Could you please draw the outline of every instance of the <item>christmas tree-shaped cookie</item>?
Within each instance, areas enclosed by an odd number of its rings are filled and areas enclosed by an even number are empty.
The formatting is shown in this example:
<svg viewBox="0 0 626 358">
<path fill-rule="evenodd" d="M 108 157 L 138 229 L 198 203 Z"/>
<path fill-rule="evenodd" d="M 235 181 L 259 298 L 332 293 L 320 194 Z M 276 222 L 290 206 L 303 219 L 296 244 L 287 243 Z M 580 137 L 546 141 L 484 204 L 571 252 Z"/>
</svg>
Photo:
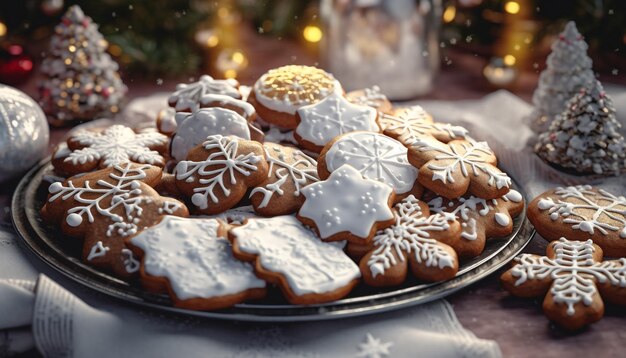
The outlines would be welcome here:
<svg viewBox="0 0 626 358">
<path fill-rule="evenodd" d="M 47 55 L 42 64 L 41 71 L 45 77 L 40 86 L 40 103 L 52 125 L 64 125 L 76 121 L 83 121 L 113 114 L 119 111 L 121 102 L 125 95 L 127 90 L 118 73 L 118 66 L 106 51 L 108 44 L 98 30 L 98 26 L 77 6 L 71 6 L 63 17 L 60 24 L 56 26 Z"/>
<path fill-rule="evenodd" d="M 587 55 L 588 46 L 578 31 L 574 22 L 569 22 L 552 46 L 552 52 L 547 59 L 547 68 L 540 74 L 538 86 L 533 95 L 534 110 L 528 119 L 533 130 L 540 133 L 546 130 L 557 115 L 561 113 L 565 108 L 567 101 L 583 87 L 589 86 L 595 79 L 592 67 L 592 61 Z"/>
<path fill-rule="evenodd" d="M 581 89 L 568 103 L 564 112 L 555 119 L 547 132 L 540 134 L 538 142 L 535 147 L 536 153 L 544 160 L 560 168 L 584 174 L 594 174 L 618 175 L 626 170 L 626 143 L 624 137 L 619 133 L 620 123 L 616 120 L 615 111 L 611 98 L 604 91 L 600 82 L 596 80 L 590 87 Z"/>
</svg>

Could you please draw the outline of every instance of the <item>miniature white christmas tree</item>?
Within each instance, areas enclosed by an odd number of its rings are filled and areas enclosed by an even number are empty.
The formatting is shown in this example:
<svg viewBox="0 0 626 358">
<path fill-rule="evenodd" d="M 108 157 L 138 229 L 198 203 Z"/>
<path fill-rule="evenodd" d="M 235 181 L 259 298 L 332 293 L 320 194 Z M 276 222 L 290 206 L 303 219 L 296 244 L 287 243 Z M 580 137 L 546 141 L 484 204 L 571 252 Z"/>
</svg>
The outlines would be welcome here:
<svg viewBox="0 0 626 358">
<path fill-rule="evenodd" d="M 535 147 L 535 152 L 544 160 L 561 168 L 580 173 L 610 174 L 618 175 L 626 170 L 626 143 L 623 136 L 619 132 L 620 124 L 616 119 L 614 106 L 611 99 L 604 91 L 600 82 L 596 80 L 590 87 L 581 89 L 568 103 L 565 111 L 552 122 L 548 131 L 541 134 Z"/>
<path fill-rule="evenodd" d="M 555 118 L 559 114 L 565 109 L 568 100 L 572 98 L 581 88 L 589 86 L 595 79 L 592 67 L 592 61 L 587 55 L 588 46 L 578 31 L 574 22 L 568 22 L 564 30 L 552 46 L 552 53 L 548 56 L 546 69 L 540 74 L 538 86 L 533 95 L 534 110 L 528 119 L 533 130 L 539 133 L 544 132 Z"/>
<path fill-rule="evenodd" d="M 55 30 L 47 56 L 42 63 L 41 70 L 46 77 L 40 85 L 40 103 L 52 125 L 61 125 L 74 121 L 83 121 L 92 119 L 99 116 L 105 116 L 118 112 L 122 101 L 127 91 L 118 73 L 118 65 L 106 51 L 108 44 L 98 30 L 98 26 L 76 5 L 70 7 Z"/>
</svg>

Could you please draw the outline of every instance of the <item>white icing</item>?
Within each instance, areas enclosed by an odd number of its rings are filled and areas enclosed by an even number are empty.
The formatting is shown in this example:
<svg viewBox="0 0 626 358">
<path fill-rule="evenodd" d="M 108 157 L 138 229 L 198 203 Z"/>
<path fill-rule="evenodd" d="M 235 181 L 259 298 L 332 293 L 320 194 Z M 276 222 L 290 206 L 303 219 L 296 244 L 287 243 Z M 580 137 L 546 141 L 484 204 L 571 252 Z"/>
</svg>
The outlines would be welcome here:
<svg viewBox="0 0 626 358">
<path fill-rule="evenodd" d="M 88 256 L 87 259 L 89 261 L 93 260 L 94 258 L 101 257 L 105 256 L 106 254 L 110 249 L 109 247 L 103 245 L 102 241 L 97 241 L 92 247 Z"/>
<path fill-rule="evenodd" d="M 370 107 L 353 104 L 340 94 L 332 93 L 322 100 L 316 103 L 306 106 L 301 107 L 298 111 L 301 120 L 296 129 L 296 133 L 303 139 L 316 145 L 323 146 L 337 136 L 346 133 L 356 131 L 368 131 L 379 132 L 380 128 L 376 122 L 377 115 L 377 111 Z"/>
<path fill-rule="evenodd" d="M 292 130 L 283 132 L 279 127 L 273 125 L 269 125 L 269 129 L 265 134 L 264 141 L 267 142 L 280 143 L 285 142 L 293 144 L 298 144 L 294 137 L 294 133 Z"/>
<path fill-rule="evenodd" d="M 165 201 L 162 206 L 162 207 L 158 209 L 158 213 L 161 214 L 167 214 L 171 215 L 175 213 L 175 211 L 181 208 L 181 203 L 177 202 L 169 201 Z"/>
<path fill-rule="evenodd" d="M 332 292 L 349 284 L 360 277 L 360 271 L 358 267 L 343 251 L 339 245 L 321 242 L 312 231 L 308 229 L 293 216 L 289 215 L 269 218 L 249 220 L 245 225 L 234 228 L 230 231 L 235 237 L 237 247 L 242 251 L 249 254 L 258 255 L 258 261 L 265 270 L 281 274 L 286 280 L 291 291 L 297 295 L 312 294 L 322 294 Z"/>
<path fill-rule="evenodd" d="M 239 137 L 243 139 L 250 140 L 250 132 L 247 120 L 235 112 L 227 109 L 214 107 L 215 108 L 203 108 L 191 114 L 177 114 L 178 128 L 171 142 L 171 149 L 172 157 L 177 161 L 185 160 L 189 151 L 206 140 L 208 136 L 215 135 L 227 136 L 231 135 Z"/>
<path fill-rule="evenodd" d="M 508 215 L 501 213 L 495 213 L 495 221 L 501 226 L 508 226 L 510 222 L 510 219 Z"/>
<path fill-rule="evenodd" d="M 131 274 L 138 271 L 140 267 L 140 263 L 136 258 L 131 250 L 125 248 L 121 250 L 121 254 L 123 259 L 123 263 L 125 267 L 126 273 L 127 271 L 130 275 Z"/>
<path fill-rule="evenodd" d="M 53 155 L 53 159 L 58 159 L 66 157 L 70 155 L 71 151 L 68 146 L 66 142 L 61 142 L 57 147 Z"/>
<path fill-rule="evenodd" d="M 519 203 L 523 201 L 523 199 L 522 195 L 518 191 L 511 189 L 508 193 L 503 196 L 512 202 Z"/>
<path fill-rule="evenodd" d="M 83 182 L 84 187 L 75 187 L 72 180 L 68 180 L 66 186 L 59 182 L 54 183 L 49 186 L 49 193 L 53 195 L 47 200 L 52 203 L 58 199 L 64 200 L 71 199 L 78 203 L 67 211 L 66 223 L 72 227 L 76 227 L 82 224 L 85 216 L 90 223 L 94 223 L 94 212 L 108 219 L 112 222 L 106 234 L 110 236 L 111 231 L 119 226 L 123 226 L 130 230 L 136 230 L 136 226 L 133 220 L 142 214 L 143 210 L 141 204 L 146 199 L 139 197 L 142 192 L 138 180 L 145 179 L 147 166 L 133 168 L 132 164 L 126 163 L 124 167 L 114 164 L 114 171 L 108 175 L 116 181 L 112 184 L 104 180 L 98 180 L 95 187 L 88 181 Z M 116 208 L 121 206 L 124 210 L 124 215 L 119 215 L 113 212 Z M 110 206 L 105 206 L 106 199 L 110 199 Z"/>
<path fill-rule="evenodd" d="M 349 165 L 345 165 L 331 173 L 327 180 L 311 184 L 301 190 L 305 197 L 305 201 L 299 212 L 300 216 L 305 217 L 314 221 L 322 239 L 326 239 L 335 234 L 346 231 L 358 237 L 366 239 L 376 222 L 391 220 L 394 216 L 388 205 L 389 198 L 393 191 L 390 186 L 370 179 L 364 179 L 358 171 Z"/>
<path fill-rule="evenodd" d="M 183 218 L 171 216 L 165 216 L 159 224 L 143 231 L 130 240 L 131 244 L 141 249 L 145 254 L 143 258 L 143 266 L 146 274 L 157 277 L 166 277 L 173 291 L 177 298 L 183 300 L 195 298 L 212 298 L 239 293 L 249 289 L 265 287 L 265 282 L 256 277 L 250 264 L 241 262 L 233 257 L 230 244 L 227 239 L 217 236 L 219 223 L 216 219 Z"/>
<path fill-rule="evenodd" d="M 251 205 L 248 205 L 230 209 L 224 212 L 215 215 L 205 216 L 199 216 L 202 217 L 220 219 L 230 224 L 239 225 L 243 224 L 245 220 L 258 217 L 258 216 Z"/>
<path fill-rule="evenodd" d="M 451 139 L 467 137 L 468 133 L 467 129 L 459 126 L 455 126 L 445 123 L 433 123 L 426 112 L 419 106 L 412 106 L 404 110 L 401 114 L 397 115 L 382 114 L 379 121 L 381 126 L 384 131 L 392 131 L 399 134 L 398 140 L 408 146 L 414 144 L 418 139 L 438 133 L 445 133 Z"/>
<path fill-rule="evenodd" d="M 168 141 L 167 136 L 156 132 L 151 132 L 135 133 L 132 129 L 122 125 L 113 125 L 101 132 L 97 132 L 86 130 L 79 131 L 70 138 L 85 147 L 71 152 L 64 161 L 69 162 L 75 165 L 82 164 L 93 161 L 100 161 L 105 167 L 109 167 L 119 164 L 130 162 L 142 163 L 156 165 L 164 165 L 164 158 L 158 152 L 148 149 L 151 147 L 158 147 L 166 145 Z"/>
<path fill-rule="evenodd" d="M 325 159 L 327 169 L 331 172 L 345 164 L 349 164 L 356 169 L 366 178 L 376 180 L 389 185 L 399 194 L 404 194 L 412 189 L 417 178 L 418 172 L 407 160 L 407 148 L 397 141 L 380 133 L 362 132 L 353 132 L 343 136 L 332 145 L 326 153 Z"/>
<path fill-rule="evenodd" d="M 225 196 L 229 196 L 231 191 L 226 185 L 236 185 L 236 180 L 235 171 L 245 176 L 249 176 L 251 172 L 257 170 L 256 164 L 263 160 L 263 157 L 257 156 L 252 153 L 238 154 L 238 139 L 231 137 L 224 137 L 220 135 L 214 135 L 208 137 L 203 145 L 206 150 L 212 151 L 205 160 L 197 162 L 193 161 L 182 161 L 177 164 L 175 171 L 177 180 L 187 180 L 191 178 L 196 174 L 201 178 L 197 181 L 200 185 L 194 189 L 195 194 L 191 197 L 192 203 L 201 209 L 206 209 L 208 206 L 208 200 L 210 197 L 211 202 L 217 204 L 218 199 L 215 193 L 216 187 L 220 189 Z"/>
<path fill-rule="evenodd" d="M 241 95 L 238 89 L 239 85 L 238 81 L 234 79 L 217 80 L 207 75 L 202 75 L 198 82 L 187 84 L 181 84 L 177 85 L 176 91 L 171 95 L 168 101 L 175 104 L 175 108 L 177 111 L 184 110 L 193 111 L 197 110 L 202 99 L 204 96 L 212 94 L 223 95 L 235 98 L 241 98 Z"/>
<path fill-rule="evenodd" d="M 157 122 L 158 130 L 162 133 L 169 134 L 173 134 L 177 129 L 176 113 L 174 109 L 168 107 L 168 108 L 161 110 L 158 115 L 159 121 Z"/>
<path fill-rule="evenodd" d="M 257 193 L 261 193 L 263 198 L 258 208 L 263 208 L 267 206 L 275 193 L 280 196 L 284 195 L 283 185 L 288 181 L 294 185 L 294 192 L 290 195 L 299 196 L 301 188 L 311 183 L 319 181 L 317 170 L 317 161 L 298 150 L 291 152 L 291 156 L 287 157 L 286 153 L 281 149 L 282 147 L 274 145 L 264 145 L 267 162 L 269 163 L 268 178 L 275 177 L 276 181 L 254 188 L 250 193 L 250 197 Z"/>
<path fill-rule="evenodd" d="M 387 97 L 381 92 L 380 87 L 375 85 L 374 87 L 368 88 L 363 89 L 361 94 L 349 96 L 349 100 L 353 103 L 367 106 L 378 109 L 382 103 L 388 101 Z"/>
<path fill-rule="evenodd" d="M 570 224 L 572 229 L 582 231 L 592 235 L 598 230 L 601 234 L 606 235 L 610 232 L 618 232 L 619 238 L 626 239 L 626 198 L 614 195 L 602 189 L 595 191 L 588 185 L 581 185 L 577 186 L 560 187 L 555 190 L 554 194 L 560 198 L 555 201 L 552 197 L 547 197 L 540 199 L 537 205 L 540 210 L 548 210 L 549 217 L 554 221 L 561 218 L 564 223 Z"/>
<path fill-rule="evenodd" d="M 445 250 L 446 245 L 430 237 L 430 233 L 446 231 L 450 228 L 449 220 L 443 215 L 437 214 L 428 216 L 424 216 L 419 206 L 419 200 L 410 195 L 395 206 L 396 212 L 396 223 L 390 227 L 378 232 L 374 239 L 374 250 L 367 263 L 373 277 L 384 275 L 386 270 L 398 264 L 396 256 L 402 261 L 406 260 L 405 255 L 413 255 L 416 262 L 421 263 L 428 267 L 443 269 L 447 267 L 455 267 L 457 258 Z"/>
<path fill-rule="evenodd" d="M 449 216 L 451 219 L 460 221 L 462 225 L 462 238 L 472 241 L 478 239 L 477 222 L 472 216 L 476 215 L 485 216 L 490 212 L 496 209 L 499 204 L 497 199 L 491 199 L 489 200 L 470 196 L 453 199 L 445 199 L 441 197 L 437 197 L 429 201 L 428 204 L 432 212 Z M 522 202 L 521 194 L 515 190 L 511 190 L 499 199 L 503 201 Z M 511 219 L 509 214 L 502 213 L 495 213 L 494 219 L 498 225 L 507 226 Z M 510 200 L 510 196 L 514 199 L 521 199 L 520 201 Z M 447 207 L 443 204 L 447 200 Z"/>
<path fill-rule="evenodd" d="M 444 183 L 454 183 L 454 179 L 452 175 L 459 168 L 464 177 L 468 177 L 470 172 L 475 176 L 483 174 L 488 176 L 488 185 L 493 186 L 500 189 L 504 187 L 508 188 L 511 184 L 511 180 L 507 174 L 502 172 L 493 165 L 487 162 L 485 157 L 493 156 L 493 153 L 486 142 L 453 142 L 447 145 L 433 139 L 429 140 L 422 138 L 415 141 L 411 146 L 419 151 L 433 151 L 437 153 L 433 160 L 426 166 L 433 171 L 432 181 L 440 180 Z"/>
<path fill-rule="evenodd" d="M 575 314 L 575 306 L 580 303 L 586 306 L 591 305 L 597 292 L 596 282 L 620 288 L 626 287 L 626 259 L 622 258 L 618 260 L 599 262 L 594 261 L 593 254 L 595 250 L 591 240 L 583 241 L 571 241 L 561 238 L 554 246 L 555 258 L 541 257 L 529 254 L 523 254 L 515 258 L 516 264 L 511 270 L 512 276 L 518 278 L 514 284 L 518 286 L 532 280 L 544 280 L 548 278 L 553 281 L 549 294 L 551 294 L 554 302 L 558 304 L 565 304 L 567 308 L 567 314 L 571 316 Z"/>
<path fill-rule="evenodd" d="M 202 97 L 199 102 L 202 106 L 206 106 L 210 104 L 218 104 L 218 106 L 223 107 L 229 106 L 239 108 L 241 112 L 235 111 L 237 113 L 243 116 L 246 120 L 250 120 L 256 113 L 256 111 L 253 105 L 245 101 L 227 95 L 215 94 L 209 94 Z"/>
</svg>

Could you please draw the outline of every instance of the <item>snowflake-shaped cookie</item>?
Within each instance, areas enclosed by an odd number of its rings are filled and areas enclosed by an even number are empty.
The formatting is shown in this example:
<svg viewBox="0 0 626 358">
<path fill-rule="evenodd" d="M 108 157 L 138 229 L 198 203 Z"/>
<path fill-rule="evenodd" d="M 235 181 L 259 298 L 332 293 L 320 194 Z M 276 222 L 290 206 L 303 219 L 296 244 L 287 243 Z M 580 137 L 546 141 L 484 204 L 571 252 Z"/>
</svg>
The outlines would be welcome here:
<svg viewBox="0 0 626 358">
<path fill-rule="evenodd" d="M 422 188 L 417 181 L 418 170 L 408 162 L 407 149 L 399 142 L 382 134 L 370 132 L 352 132 L 335 138 L 326 148 L 320 156 L 320 175 L 322 179 L 327 178 L 330 173 L 344 165 L 348 164 L 359 171 L 366 178 L 376 180 L 389 185 L 393 188 L 396 194 L 401 195 L 411 192 L 416 195 L 421 195 Z"/>
<path fill-rule="evenodd" d="M 160 166 L 164 166 L 164 159 L 161 154 L 165 152 L 168 144 L 168 137 L 160 133 L 147 131 L 139 133 L 134 132 L 131 128 L 121 125 L 113 125 L 101 131 L 85 130 L 78 131 L 67 140 L 69 151 L 63 159 L 52 162 L 61 172 L 71 174 L 79 174 L 99 168 L 105 168 L 130 162 Z"/>
<path fill-rule="evenodd" d="M 228 307 L 249 299 L 260 298 L 265 295 L 265 282 L 255 276 L 252 266 L 233 257 L 230 242 L 224 237 L 226 233 L 219 220 L 195 218 L 191 219 L 169 216 L 165 216 L 159 224 L 144 231 L 128 240 L 129 246 L 140 251 L 142 269 L 140 278 L 152 287 L 157 287 L 168 292 L 175 306 L 184 308 L 200 310 L 212 310 Z"/>
<path fill-rule="evenodd" d="M 253 262 L 258 276 L 280 286 L 289 302 L 293 304 L 308 304 L 326 302 L 339 299 L 347 295 L 356 284 L 360 275 L 359 267 L 343 252 L 340 243 L 327 243 L 320 241 L 313 231 L 307 228 L 292 215 L 260 219 L 250 219 L 243 225 L 230 230 L 229 237 L 233 243 L 233 253 L 240 259 Z"/>
<path fill-rule="evenodd" d="M 497 160 L 495 155 L 486 142 L 455 140 L 445 144 L 432 137 L 425 137 L 416 140 L 409 148 L 409 162 L 419 169 L 418 180 L 427 188 L 442 196 L 449 198 L 456 198 L 468 193 L 486 199 L 492 199 L 500 197 L 508 192 L 512 181 L 507 174 L 496 168 Z"/>
<path fill-rule="evenodd" d="M 461 242 L 454 247 L 461 258 L 469 258 L 477 256 L 483 252 L 487 238 L 502 237 L 511 234 L 513 227 L 513 218 L 523 210 L 524 202 L 522 195 L 517 190 L 510 190 L 507 194 L 497 199 L 484 199 L 475 197 L 471 195 L 455 199 L 449 199 L 441 197 L 435 197 L 427 201 L 431 212 L 448 216 L 460 222 L 462 227 Z"/>
<path fill-rule="evenodd" d="M 334 171 L 325 181 L 311 184 L 300 190 L 306 199 L 298 214 L 298 218 L 305 224 L 315 228 L 323 240 L 331 241 L 346 240 L 353 242 L 365 244 L 369 242 L 377 230 L 391 225 L 394 221 L 394 215 L 390 208 L 394 199 L 392 187 L 374 180 L 366 179 L 355 169 L 349 165 L 345 165 Z"/>
<path fill-rule="evenodd" d="M 626 198 L 609 193 L 605 190 L 586 185 L 560 187 L 542 194 L 530 203 L 528 217 L 541 235 L 548 240 L 556 240 L 566 234 L 570 239 L 581 240 L 591 239 L 605 251 L 609 256 L 626 256 Z"/>
<path fill-rule="evenodd" d="M 379 119 L 379 123 L 385 134 L 395 138 L 406 146 L 410 146 L 419 139 L 425 137 L 433 137 L 438 140 L 445 143 L 455 139 L 462 139 L 468 137 L 468 132 L 465 128 L 444 123 L 435 123 L 429 115 L 419 106 L 414 106 L 403 108 L 396 111 L 393 115 L 387 114 L 383 114 Z"/>
<path fill-rule="evenodd" d="M 64 182 L 56 182 L 50 185 L 48 201 L 42 210 L 42 216 L 52 223 L 61 223 L 61 228 L 66 235 L 83 239 L 83 259 L 88 264 L 110 270 L 120 277 L 127 277 L 138 271 L 137 263 L 132 253 L 127 251 L 123 239 L 136 234 L 145 228 L 154 224 L 164 215 L 172 215 L 187 216 L 188 212 L 185 206 L 175 199 L 161 197 L 150 185 L 156 185 L 161 175 L 161 169 L 152 166 L 127 163 L 76 177 L 72 177 Z"/>
<path fill-rule="evenodd" d="M 380 129 L 376 121 L 377 117 L 377 111 L 370 107 L 354 104 L 350 102 L 339 93 L 332 93 L 322 100 L 316 103 L 298 109 L 297 115 L 298 125 L 295 131 L 295 137 L 298 142 L 307 149 L 318 152 L 329 142 L 334 138 L 342 134 L 355 131 L 365 131 L 380 132 Z"/>
<path fill-rule="evenodd" d="M 251 191 L 250 196 L 251 202 L 257 212 L 263 215 L 270 216 L 289 214 L 293 213 L 299 209 L 304 201 L 304 196 L 301 195 L 301 189 L 310 184 L 319 181 L 317 170 L 317 163 L 314 159 L 295 148 L 273 143 L 265 143 L 264 148 L 269 167 L 267 178 L 258 186 Z"/>
<path fill-rule="evenodd" d="M 207 75 L 203 75 L 197 82 L 186 84 L 179 84 L 168 100 L 170 106 L 175 108 L 176 111 L 185 111 L 192 112 L 200 108 L 200 103 L 203 97 L 207 95 L 214 94 L 224 95 L 239 99 L 241 98 L 241 94 L 238 89 L 240 83 L 234 79 L 217 80 Z"/>
<path fill-rule="evenodd" d="M 257 142 L 244 140 L 234 137 L 224 137 L 220 135 L 214 135 L 208 137 L 204 143 L 191 150 L 186 160 L 178 163 L 175 169 L 176 186 L 184 195 L 188 196 L 199 213 L 210 215 L 225 211 L 238 203 L 243 197 L 248 187 L 254 187 L 266 178 L 268 171 L 268 167 L 262 145 Z"/>
<path fill-rule="evenodd" d="M 378 86 L 372 86 L 372 87 L 354 91 L 350 92 L 346 94 L 346 98 L 351 102 L 357 104 L 371 107 L 375 109 L 379 112 L 387 113 L 392 111 L 392 105 L 389 101 L 386 95 L 383 94 Z"/>
<path fill-rule="evenodd" d="M 575 330 L 601 319 L 604 313 L 604 305 L 601 295 L 615 303 L 626 304 L 626 259 L 602 261 L 603 255 L 602 249 L 591 241 L 570 241 L 565 238 L 561 238 L 549 244 L 545 256 L 522 254 L 515 258 L 512 268 L 502 275 L 501 281 L 505 289 L 515 295 L 523 297 L 532 297 L 546 294 L 543 304 L 544 312 L 548 318 L 571 330 Z"/>
<path fill-rule="evenodd" d="M 394 225 L 378 232 L 374 238 L 372 250 L 360 260 L 360 266 L 365 282 L 374 286 L 389 286 L 401 284 L 405 280 L 409 266 L 414 276 L 422 280 L 431 281 L 440 281 L 454 277 L 458 269 L 458 262 L 457 255 L 452 246 L 456 245 L 460 239 L 461 231 L 460 224 L 449 216 L 438 214 L 430 215 L 426 204 L 410 195 L 395 206 L 396 217 Z"/>
</svg>

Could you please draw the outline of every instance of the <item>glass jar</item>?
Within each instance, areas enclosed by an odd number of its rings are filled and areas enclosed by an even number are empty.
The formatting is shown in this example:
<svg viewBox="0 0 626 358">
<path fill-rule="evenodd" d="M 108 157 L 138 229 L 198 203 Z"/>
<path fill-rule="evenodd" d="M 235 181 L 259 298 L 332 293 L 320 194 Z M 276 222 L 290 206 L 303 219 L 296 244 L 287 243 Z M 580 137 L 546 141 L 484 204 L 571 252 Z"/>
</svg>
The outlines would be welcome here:
<svg viewBox="0 0 626 358">
<path fill-rule="evenodd" d="M 410 99 L 428 92 L 432 88 L 433 80 L 439 68 L 439 33 L 441 14 L 441 0 L 322 0 L 320 10 L 324 31 L 321 49 L 322 65 L 340 81 L 346 90 L 354 90 L 378 85 L 389 98 L 396 100 Z"/>
</svg>

